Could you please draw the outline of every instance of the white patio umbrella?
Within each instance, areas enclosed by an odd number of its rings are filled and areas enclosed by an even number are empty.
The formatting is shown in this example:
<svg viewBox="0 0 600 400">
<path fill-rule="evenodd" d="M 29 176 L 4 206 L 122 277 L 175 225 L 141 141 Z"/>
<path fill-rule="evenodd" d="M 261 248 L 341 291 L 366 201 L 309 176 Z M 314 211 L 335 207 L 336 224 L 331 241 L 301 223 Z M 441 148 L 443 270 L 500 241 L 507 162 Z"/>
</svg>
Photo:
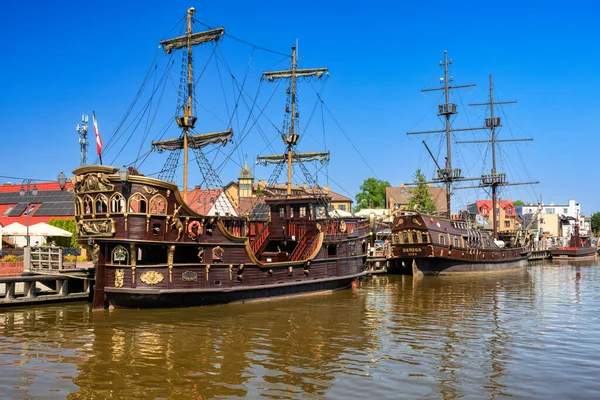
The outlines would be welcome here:
<svg viewBox="0 0 600 400">
<path fill-rule="evenodd" d="M 340 218 L 351 217 L 354 215 L 353 214 L 347 211 L 336 209 L 329 211 L 330 216 L 334 218 Z"/>
<path fill-rule="evenodd" d="M 29 226 L 30 236 L 43 236 L 45 237 L 50 236 L 71 237 L 73 233 L 48 224 L 43 222 L 42 222 Z"/>
<path fill-rule="evenodd" d="M 3 230 L 2 234 L 6 236 L 26 236 L 27 234 L 27 227 L 17 222 L 14 222 L 4 227 Z"/>
</svg>

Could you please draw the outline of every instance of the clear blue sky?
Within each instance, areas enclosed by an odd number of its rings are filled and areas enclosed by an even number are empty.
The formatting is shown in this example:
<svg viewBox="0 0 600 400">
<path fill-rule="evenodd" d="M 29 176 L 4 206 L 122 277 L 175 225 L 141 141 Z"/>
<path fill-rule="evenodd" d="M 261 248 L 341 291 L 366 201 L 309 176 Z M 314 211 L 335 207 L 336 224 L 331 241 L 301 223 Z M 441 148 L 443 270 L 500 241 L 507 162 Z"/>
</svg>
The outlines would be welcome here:
<svg viewBox="0 0 600 400">
<path fill-rule="evenodd" d="M 318 182 L 352 198 L 365 178 L 374 177 L 396 184 L 410 182 L 417 167 L 432 177 L 434 168 L 421 142 L 425 137 L 406 136 L 407 131 L 443 128 L 435 112 L 439 92 L 421 94 L 420 89 L 438 86 L 443 72 L 439 64 L 445 49 L 454 61 L 451 71 L 456 84 L 476 83 L 477 87 L 460 91 L 460 96 L 452 98 L 461 111 L 453 126 L 478 126 L 485 116 L 486 108 L 472 109 L 467 104 L 487 101 L 489 74 L 493 74 L 498 100 L 519 100 L 503 109 L 504 126 L 499 133 L 499 139 L 533 137 L 535 141 L 503 145 L 499 161 L 513 160 L 503 168 L 511 181 L 541 181 L 536 187 L 513 187 L 502 194 L 505 199 L 567 203 L 570 198 L 581 204 L 585 215 L 600 211 L 597 150 L 600 82 L 597 19 L 600 7 L 596 2 L 454 2 L 418 1 L 330 2 L 232 1 L 220 2 L 174 1 L 4 2 L 0 5 L 0 32 L 4 42 L 0 76 L 2 91 L 0 96 L 1 176 L 54 180 L 60 169 L 68 173 L 79 166 L 78 136 L 75 129 L 82 113 L 90 114 L 95 109 L 103 139 L 107 143 L 137 91 L 158 50 L 158 41 L 178 34 L 179 22 L 190 5 L 197 9 L 195 18 L 213 26 L 224 26 L 228 34 L 285 54 L 298 39 L 302 68 L 328 66 L 331 74 L 323 89 L 321 83 L 300 83 L 301 130 L 308 126 L 298 151 L 321 151 L 326 146 L 333 152 L 327 177 L 321 174 Z M 228 37 L 219 45 L 240 82 L 247 75 L 246 90 L 254 95 L 263 69 L 287 67 L 280 55 L 256 50 Z M 263 135 L 252 130 L 231 156 L 233 162 L 219 171 L 224 183 L 236 179 L 244 160 L 251 164 L 258 179 L 269 179 L 270 170 L 254 165 L 255 155 L 270 153 L 262 135 L 275 139 L 273 150 L 280 152 L 284 149 L 271 122 L 261 122 Z M 209 68 L 199 101 L 218 116 L 212 119 L 200 113 L 198 132 L 225 129 L 226 111 L 214 98 L 223 99 L 220 77 Z M 463 166 L 465 176 L 478 176 L 489 167 L 475 160 L 476 148 L 472 145 L 459 145 L 452 156 L 456 167 Z M 113 146 L 103 157 L 117 166 L 134 161 L 141 144 L 132 140 L 120 154 L 120 145 Z M 281 127 L 283 98 L 277 94 L 265 113 L 276 127 Z M 165 95 L 166 112 L 158 113 L 151 140 L 172 114 L 176 100 Z M 151 158 L 141 168 L 142 174 L 159 172 L 165 157 Z M 457 208 L 485 195 L 470 191 L 457 191 Z M 319 91 L 333 118 L 318 106 L 312 118 L 314 91 Z M 277 85 L 264 83 L 258 99 L 264 104 Z M 241 112 L 232 127 L 239 132 L 248 114 Z M 427 144 L 436 149 L 441 137 L 427 136 Z M 468 133 L 458 139 L 482 139 L 486 135 Z M 92 133 L 88 160 L 96 161 Z M 192 174 L 190 185 L 199 183 L 200 174 Z M 164 64 L 165 56 L 159 51 L 157 60 Z M 144 153 L 150 146 L 145 142 L 140 151 Z M 0 177 L 0 182 L 19 180 Z M 167 136 L 178 135 L 173 127 Z"/>
</svg>

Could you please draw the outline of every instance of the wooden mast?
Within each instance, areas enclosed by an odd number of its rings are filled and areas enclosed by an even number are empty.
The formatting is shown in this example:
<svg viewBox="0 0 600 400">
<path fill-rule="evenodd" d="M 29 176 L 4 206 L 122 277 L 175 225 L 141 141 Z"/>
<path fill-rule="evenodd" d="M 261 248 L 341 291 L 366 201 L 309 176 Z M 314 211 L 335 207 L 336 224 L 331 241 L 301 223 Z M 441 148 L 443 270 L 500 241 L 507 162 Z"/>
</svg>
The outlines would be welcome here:
<svg viewBox="0 0 600 400">
<path fill-rule="evenodd" d="M 447 51 L 444 49 L 444 62 L 440 61 L 439 64 L 444 67 L 444 78 L 439 79 L 444 81 L 444 86 L 440 88 L 423 89 L 422 92 L 434 91 L 439 90 L 444 90 L 445 94 L 445 103 L 438 105 L 438 116 L 444 116 L 445 120 L 445 129 L 441 130 L 414 132 L 408 132 L 408 134 L 417 134 L 444 133 L 446 138 L 446 160 L 444 170 L 438 167 L 437 178 L 433 182 L 441 182 L 445 183 L 446 193 L 447 217 L 451 218 L 451 186 L 452 182 L 464 180 L 459 169 L 452 169 L 451 146 L 451 133 L 457 131 L 478 130 L 483 128 L 470 128 L 452 129 L 451 124 L 451 119 L 452 115 L 457 114 L 457 108 L 456 104 L 450 102 L 450 90 L 455 89 L 475 86 L 475 84 L 458 85 L 450 86 L 450 82 L 453 82 L 453 77 L 449 76 L 449 71 L 448 67 L 453 63 L 452 59 L 448 60 Z"/>
<path fill-rule="evenodd" d="M 297 77 L 312 77 L 321 78 L 324 74 L 328 73 L 328 68 L 297 69 L 297 46 L 292 46 L 292 65 L 290 70 L 277 71 L 271 72 L 263 72 L 263 77 L 270 81 L 283 78 L 291 80 L 290 87 L 290 109 L 286 108 L 286 112 L 291 112 L 290 123 L 287 136 L 285 132 L 280 135 L 287 146 L 285 155 L 258 156 L 258 158 L 263 164 L 270 163 L 277 163 L 286 162 L 287 166 L 287 187 L 286 194 L 288 198 L 291 196 L 293 163 L 318 159 L 323 162 L 329 160 L 329 152 L 294 153 L 294 148 L 300 136 L 296 131 L 297 118 L 300 116 L 296 109 Z"/>
<path fill-rule="evenodd" d="M 187 57 L 187 101 L 184 107 L 184 120 L 188 122 L 192 114 L 192 92 L 193 94 L 192 85 L 192 52 L 191 39 L 192 25 L 191 27 L 192 17 L 195 11 L 195 10 L 193 7 L 187 10 L 187 24 L 186 37 Z M 183 201 L 187 204 L 188 172 L 188 136 L 190 127 L 187 123 L 183 125 L 183 153 L 184 157 L 183 172 Z"/>
<path fill-rule="evenodd" d="M 296 89 L 296 77 L 297 55 L 297 47 L 292 45 L 292 58 L 291 81 L 291 120 L 289 128 L 289 137 L 294 138 L 295 130 L 295 123 Z M 291 197 L 292 162 L 292 155 L 293 147 L 296 143 L 296 139 L 294 142 L 288 141 L 287 152 L 287 197 Z"/>
<path fill-rule="evenodd" d="M 489 102 L 483 103 L 469 104 L 469 106 L 479 106 L 484 105 L 490 107 L 490 117 L 486 117 L 485 122 L 486 128 L 490 130 L 490 137 L 492 160 L 492 164 L 491 175 L 486 175 L 482 176 L 482 186 L 491 186 L 492 216 L 492 230 L 494 239 L 498 239 L 498 229 L 497 225 L 498 221 L 499 206 L 497 196 L 497 187 L 507 185 L 506 176 L 504 173 L 500 174 L 497 173 L 496 158 L 496 146 L 497 142 L 495 129 L 501 126 L 501 119 L 495 116 L 495 105 L 516 103 L 516 101 L 494 102 L 492 74 L 489 75 Z M 473 143 L 473 141 L 466 141 L 461 143 Z"/>
<path fill-rule="evenodd" d="M 196 9 L 192 7 L 187 10 L 187 22 L 186 35 L 172 39 L 166 40 L 160 42 L 165 52 L 169 54 L 174 50 L 185 48 L 187 49 L 187 84 L 186 97 L 183 106 L 183 117 L 179 116 L 175 117 L 179 127 L 183 129 L 183 143 L 182 145 L 184 157 L 183 174 L 183 199 L 187 204 L 188 174 L 188 155 L 189 141 L 188 141 L 190 129 L 193 129 L 197 118 L 192 115 L 193 99 L 193 62 L 192 46 L 212 41 L 217 41 L 224 33 L 224 28 L 219 28 L 202 32 L 192 33 L 192 18 Z"/>
<path fill-rule="evenodd" d="M 485 174 L 481 176 L 481 183 L 478 187 L 491 187 L 493 238 L 498 239 L 497 215 L 499 212 L 499 206 L 497 196 L 497 188 L 500 186 L 509 186 L 529 184 L 535 184 L 540 182 L 507 183 L 506 174 L 497 172 L 496 157 L 496 149 L 497 143 L 502 142 L 532 141 L 532 138 L 524 139 L 516 139 L 500 140 L 496 139 L 496 128 L 501 126 L 501 118 L 495 116 L 495 106 L 505 104 L 513 104 L 517 101 L 505 101 L 499 102 L 494 100 L 492 75 L 490 73 L 489 80 L 489 101 L 485 103 L 481 103 L 469 104 L 469 106 L 490 106 L 490 116 L 485 118 L 485 129 L 490 129 L 490 140 L 472 141 L 462 141 L 456 143 L 491 143 L 492 163 L 491 174 Z"/>
</svg>

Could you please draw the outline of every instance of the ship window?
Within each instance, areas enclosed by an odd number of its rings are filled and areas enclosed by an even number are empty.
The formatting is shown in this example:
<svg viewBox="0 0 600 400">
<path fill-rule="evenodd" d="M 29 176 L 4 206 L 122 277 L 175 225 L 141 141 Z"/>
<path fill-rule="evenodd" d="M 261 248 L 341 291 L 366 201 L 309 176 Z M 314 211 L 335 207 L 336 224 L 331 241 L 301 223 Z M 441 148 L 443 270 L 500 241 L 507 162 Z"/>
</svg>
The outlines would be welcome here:
<svg viewBox="0 0 600 400">
<path fill-rule="evenodd" d="M 429 242 L 427 233 L 422 233 L 422 243 L 427 243 Z"/>
<path fill-rule="evenodd" d="M 219 286 L 221 285 L 221 281 L 219 280 L 215 280 L 214 283 L 215 286 Z"/>
<path fill-rule="evenodd" d="M 129 200 L 129 212 L 134 213 L 146 213 L 146 208 L 147 210 L 146 203 L 146 199 L 142 194 L 138 193 L 132 195 Z"/>
<path fill-rule="evenodd" d="M 417 243 L 418 241 L 418 236 L 417 232 L 412 232 L 412 243 Z"/>
<path fill-rule="evenodd" d="M 305 206 L 301 206 L 299 210 L 299 216 L 302 217 L 306 217 L 306 208 Z"/>
<path fill-rule="evenodd" d="M 406 232 L 402 232 L 402 240 L 401 242 L 405 244 L 408 243 L 408 233 Z"/>
<path fill-rule="evenodd" d="M 327 247 L 328 251 L 328 256 L 335 256 L 337 253 L 337 246 L 335 245 L 330 245 Z"/>
<path fill-rule="evenodd" d="M 112 260 L 114 264 L 129 264 L 129 253 L 125 247 L 119 245 L 114 248 L 112 252 Z"/>
<path fill-rule="evenodd" d="M 166 213 L 166 208 L 167 202 L 165 198 L 161 195 L 155 195 L 150 201 L 150 212 L 151 214 L 160 215 L 165 215 Z"/>
<path fill-rule="evenodd" d="M 84 213 L 87 214 L 91 214 L 92 212 L 92 208 L 93 202 L 92 198 L 88 195 L 86 195 L 83 202 L 84 204 Z"/>
<path fill-rule="evenodd" d="M 283 206 L 282 205 L 279 209 L 279 214 L 280 218 L 285 218 L 285 207 Z"/>
<path fill-rule="evenodd" d="M 155 235 L 159 235 L 160 233 L 161 228 L 161 224 L 153 224 L 152 234 Z"/>
<path fill-rule="evenodd" d="M 119 193 L 114 193 L 110 200 L 110 207 L 111 213 L 122 213 L 124 210 L 124 200 L 123 196 Z"/>
<path fill-rule="evenodd" d="M 108 209 L 108 202 L 106 196 L 102 194 L 99 194 L 96 198 L 95 204 L 96 208 L 96 213 L 107 213 Z"/>
<path fill-rule="evenodd" d="M 294 207 L 292 206 L 290 206 L 290 218 L 293 218 L 294 216 Z"/>
<path fill-rule="evenodd" d="M 443 235 L 441 233 L 439 236 L 439 243 L 442 245 L 446 244 L 445 243 L 445 239 Z"/>
<path fill-rule="evenodd" d="M 458 238 L 454 238 L 454 247 L 459 247 L 459 240 Z"/>
</svg>

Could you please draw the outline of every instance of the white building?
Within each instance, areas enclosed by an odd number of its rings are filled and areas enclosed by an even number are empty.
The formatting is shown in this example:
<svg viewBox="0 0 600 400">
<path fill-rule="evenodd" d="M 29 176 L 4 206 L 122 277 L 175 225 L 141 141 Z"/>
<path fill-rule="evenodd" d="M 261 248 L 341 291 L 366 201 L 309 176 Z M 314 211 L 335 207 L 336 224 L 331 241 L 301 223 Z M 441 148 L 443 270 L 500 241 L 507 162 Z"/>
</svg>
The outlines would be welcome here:
<svg viewBox="0 0 600 400">
<path fill-rule="evenodd" d="M 532 229 L 536 228 L 540 230 L 539 237 L 545 233 L 549 236 L 568 239 L 574 231 L 576 222 L 579 217 L 580 221 L 580 233 L 585 235 L 585 224 L 583 224 L 584 219 L 581 215 L 580 210 L 580 204 L 575 202 L 575 200 L 569 200 L 567 204 L 557 204 L 553 203 L 537 205 L 532 203 L 514 206 L 516 213 L 525 221 L 530 221 L 538 211 L 538 207 L 541 207 L 538 217 L 532 224 Z M 549 222 L 553 226 L 548 226 Z"/>
</svg>

